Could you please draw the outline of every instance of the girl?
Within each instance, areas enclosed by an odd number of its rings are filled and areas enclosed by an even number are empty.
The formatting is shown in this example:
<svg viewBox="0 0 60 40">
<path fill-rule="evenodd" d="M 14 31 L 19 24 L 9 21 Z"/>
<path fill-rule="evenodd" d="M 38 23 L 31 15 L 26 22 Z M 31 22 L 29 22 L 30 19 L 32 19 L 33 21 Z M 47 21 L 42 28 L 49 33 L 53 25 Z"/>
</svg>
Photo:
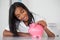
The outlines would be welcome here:
<svg viewBox="0 0 60 40">
<path fill-rule="evenodd" d="M 40 17 L 39 16 L 39 15 L 33 13 L 28 10 L 26 6 L 22 3 L 18 2 L 16 2 L 10 6 L 9 13 L 9 27 L 6 27 L 6 28 L 3 33 L 3 36 L 15 36 L 13 37 L 17 36 L 18 37 L 19 36 L 24 37 L 28 37 L 32 36 L 28 33 L 29 25 L 30 24 L 34 22 L 35 23 L 37 23 L 43 26 L 43 28 L 47 34 L 49 38 L 50 37 L 55 37 L 54 33 L 51 32 L 47 27 L 47 25 L 45 21 Z"/>
</svg>

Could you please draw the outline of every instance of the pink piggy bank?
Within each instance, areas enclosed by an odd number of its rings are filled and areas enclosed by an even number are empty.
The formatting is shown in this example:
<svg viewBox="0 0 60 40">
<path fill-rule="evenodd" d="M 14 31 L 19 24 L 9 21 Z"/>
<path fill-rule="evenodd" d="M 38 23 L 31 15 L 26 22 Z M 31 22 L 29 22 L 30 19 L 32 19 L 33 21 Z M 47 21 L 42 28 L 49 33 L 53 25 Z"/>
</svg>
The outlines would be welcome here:
<svg viewBox="0 0 60 40">
<path fill-rule="evenodd" d="M 33 23 L 29 25 L 29 30 L 27 31 L 31 34 L 32 38 L 37 38 L 38 36 L 39 40 L 41 40 L 43 32 L 44 31 L 42 26 L 38 24 Z"/>
</svg>

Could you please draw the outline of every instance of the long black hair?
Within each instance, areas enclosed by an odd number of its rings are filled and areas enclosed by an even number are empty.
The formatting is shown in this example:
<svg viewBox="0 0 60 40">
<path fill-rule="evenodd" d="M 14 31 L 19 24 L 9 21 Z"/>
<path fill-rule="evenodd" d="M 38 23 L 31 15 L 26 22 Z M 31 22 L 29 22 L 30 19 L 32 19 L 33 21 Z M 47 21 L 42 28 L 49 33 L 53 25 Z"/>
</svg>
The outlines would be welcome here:
<svg viewBox="0 0 60 40">
<path fill-rule="evenodd" d="M 19 36 L 17 32 L 18 26 L 20 22 L 20 20 L 16 17 L 14 13 L 15 13 L 16 6 L 17 7 L 21 7 L 27 11 L 29 20 L 28 21 L 28 25 L 31 24 L 32 20 L 32 17 L 34 19 L 33 15 L 32 14 L 24 4 L 20 2 L 16 2 L 10 6 L 9 13 L 9 23 L 10 33 L 11 31 L 14 35 L 12 36 Z"/>
</svg>

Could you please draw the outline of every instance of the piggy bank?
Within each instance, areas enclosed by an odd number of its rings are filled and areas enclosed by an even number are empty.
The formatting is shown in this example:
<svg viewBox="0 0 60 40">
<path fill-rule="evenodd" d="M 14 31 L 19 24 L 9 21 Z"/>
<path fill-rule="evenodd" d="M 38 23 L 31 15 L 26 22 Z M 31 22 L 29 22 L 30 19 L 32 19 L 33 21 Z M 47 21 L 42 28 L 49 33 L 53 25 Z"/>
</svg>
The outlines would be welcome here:
<svg viewBox="0 0 60 40">
<path fill-rule="evenodd" d="M 39 40 L 42 38 L 43 32 L 44 31 L 42 26 L 38 24 L 34 23 L 33 23 L 29 25 L 29 30 L 28 31 L 32 37 L 33 38 L 37 38 L 38 36 Z"/>
</svg>

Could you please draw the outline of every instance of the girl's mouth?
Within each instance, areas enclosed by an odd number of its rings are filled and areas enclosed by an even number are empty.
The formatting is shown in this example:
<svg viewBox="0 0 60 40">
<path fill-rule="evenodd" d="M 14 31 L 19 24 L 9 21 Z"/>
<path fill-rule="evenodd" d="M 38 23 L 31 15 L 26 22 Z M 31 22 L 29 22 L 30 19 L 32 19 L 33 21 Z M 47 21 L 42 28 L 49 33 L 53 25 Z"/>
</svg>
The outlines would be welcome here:
<svg viewBox="0 0 60 40">
<path fill-rule="evenodd" d="M 21 20 L 26 20 L 26 17 L 25 17 Z"/>
</svg>

